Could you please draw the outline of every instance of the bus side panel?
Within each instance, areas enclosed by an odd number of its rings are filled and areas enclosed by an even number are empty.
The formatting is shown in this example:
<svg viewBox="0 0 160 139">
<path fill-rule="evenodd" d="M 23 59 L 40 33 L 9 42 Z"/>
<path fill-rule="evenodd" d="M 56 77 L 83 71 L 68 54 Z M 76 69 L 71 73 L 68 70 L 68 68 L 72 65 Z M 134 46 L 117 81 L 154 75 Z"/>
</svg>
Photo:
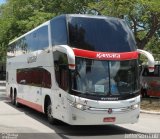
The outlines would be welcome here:
<svg viewBox="0 0 160 139">
<path fill-rule="evenodd" d="M 16 69 L 12 67 L 11 66 L 7 61 L 7 66 L 6 70 L 7 74 L 6 87 L 6 93 L 9 98 L 11 94 L 12 91 L 13 93 L 14 89 L 17 89 L 16 76 Z"/>
</svg>

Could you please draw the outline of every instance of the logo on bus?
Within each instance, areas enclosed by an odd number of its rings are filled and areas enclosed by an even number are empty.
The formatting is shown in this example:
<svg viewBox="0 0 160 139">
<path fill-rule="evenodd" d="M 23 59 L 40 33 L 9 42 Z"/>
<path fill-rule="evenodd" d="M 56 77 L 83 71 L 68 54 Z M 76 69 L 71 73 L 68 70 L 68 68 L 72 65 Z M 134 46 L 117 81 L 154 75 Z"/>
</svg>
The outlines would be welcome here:
<svg viewBox="0 0 160 139">
<path fill-rule="evenodd" d="M 108 54 L 97 53 L 96 57 L 100 59 L 103 58 L 114 58 L 112 59 L 117 58 L 119 59 L 120 58 L 120 54 L 114 54 L 116 53 Z"/>
<path fill-rule="evenodd" d="M 37 56 L 31 56 L 33 57 L 28 57 L 27 62 L 27 63 L 31 63 L 36 62 L 37 58 Z"/>
<path fill-rule="evenodd" d="M 112 109 L 110 107 L 108 110 L 108 114 L 111 114 L 112 113 Z"/>
<path fill-rule="evenodd" d="M 101 100 L 106 101 L 115 101 L 119 100 L 118 97 L 108 98 L 109 97 L 105 98 L 102 97 Z"/>
</svg>

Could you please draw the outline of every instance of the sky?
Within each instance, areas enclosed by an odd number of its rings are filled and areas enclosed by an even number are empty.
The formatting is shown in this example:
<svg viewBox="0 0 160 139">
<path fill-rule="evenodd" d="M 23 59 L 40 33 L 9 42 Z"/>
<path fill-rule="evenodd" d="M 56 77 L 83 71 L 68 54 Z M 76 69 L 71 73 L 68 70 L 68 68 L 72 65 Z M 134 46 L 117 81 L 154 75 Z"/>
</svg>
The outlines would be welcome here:
<svg viewBox="0 0 160 139">
<path fill-rule="evenodd" d="M 0 5 L 4 3 L 5 3 L 6 0 L 0 0 Z"/>
</svg>

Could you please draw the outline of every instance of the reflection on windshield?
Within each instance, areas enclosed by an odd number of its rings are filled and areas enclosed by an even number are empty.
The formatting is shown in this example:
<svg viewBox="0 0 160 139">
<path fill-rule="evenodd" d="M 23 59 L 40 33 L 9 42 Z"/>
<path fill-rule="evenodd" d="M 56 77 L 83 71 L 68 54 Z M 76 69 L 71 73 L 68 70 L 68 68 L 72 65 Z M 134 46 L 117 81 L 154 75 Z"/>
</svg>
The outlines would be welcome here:
<svg viewBox="0 0 160 139">
<path fill-rule="evenodd" d="M 113 62 L 115 61 L 109 63 L 110 67 L 109 65 L 110 71 L 110 81 L 111 91 L 110 89 L 111 93 L 112 94 L 119 94 L 119 93 L 115 79 L 116 79 L 117 73 L 119 71 L 120 67 L 120 62 Z"/>
<path fill-rule="evenodd" d="M 76 60 L 76 64 L 77 66 L 75 71 L 72 76 L 72 87 L 73 89 L 85 94 L 100 95 L 120 95 L 132 93 L 138 89 L 138 77 L 137 62 L 136 60 L 124 61 L 101 61 L 88 59 L 78 58 Z"/>
<path fill-rule="evenodd" d="M 76 48 L 87 50 L 103 52 L 126 52 L 135 51 L 136 49 L 136 44 L 134 39 L 133 34 L 127 25 L 123 20 L 119 20 L 114 18 L 94 18 L 76 17 L 70 17 L 69 23 L 68 24 L 69 34 L 69 38 L 70 46 Z"/>
<path fill-rule="evenodd" d="M 76 66 L 77 64 L 76 74 L 74 76 L 74 84 L 73 89 L 78 90 L 84 93 L 100 94 L 102 94 L 103 95 L 108 93 L 109 91 L 109 84 L 108 65 L 109 67 L 108 62 L 88 60 L 89 59 L 83 59 L 77 58 L 77 61 Z"/>
</svg>

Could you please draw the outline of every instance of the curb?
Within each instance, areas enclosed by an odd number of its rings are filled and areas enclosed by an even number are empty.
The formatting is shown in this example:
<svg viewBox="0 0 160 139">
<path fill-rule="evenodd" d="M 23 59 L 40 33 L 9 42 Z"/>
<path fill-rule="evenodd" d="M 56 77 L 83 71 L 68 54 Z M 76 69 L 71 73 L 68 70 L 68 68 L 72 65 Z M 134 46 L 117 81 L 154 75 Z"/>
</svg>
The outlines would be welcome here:
<svg viewBox="0 0 160 139">
<path fill-rule="evenodd" d="M 0 80 L 0 83 L 6 83 L 6 81 Z"/>
<path fill-rule="evenodd" d="M 6 86 L 6 81 L 1 81 L 0 79 L 0 86 Z"/>
<path fill-rule="evenodd" d="M 160 112 L 151 111 L 141 110 L 139 111 L 142 113 L 151 114 L 160 115 Z"/>
</svg>

